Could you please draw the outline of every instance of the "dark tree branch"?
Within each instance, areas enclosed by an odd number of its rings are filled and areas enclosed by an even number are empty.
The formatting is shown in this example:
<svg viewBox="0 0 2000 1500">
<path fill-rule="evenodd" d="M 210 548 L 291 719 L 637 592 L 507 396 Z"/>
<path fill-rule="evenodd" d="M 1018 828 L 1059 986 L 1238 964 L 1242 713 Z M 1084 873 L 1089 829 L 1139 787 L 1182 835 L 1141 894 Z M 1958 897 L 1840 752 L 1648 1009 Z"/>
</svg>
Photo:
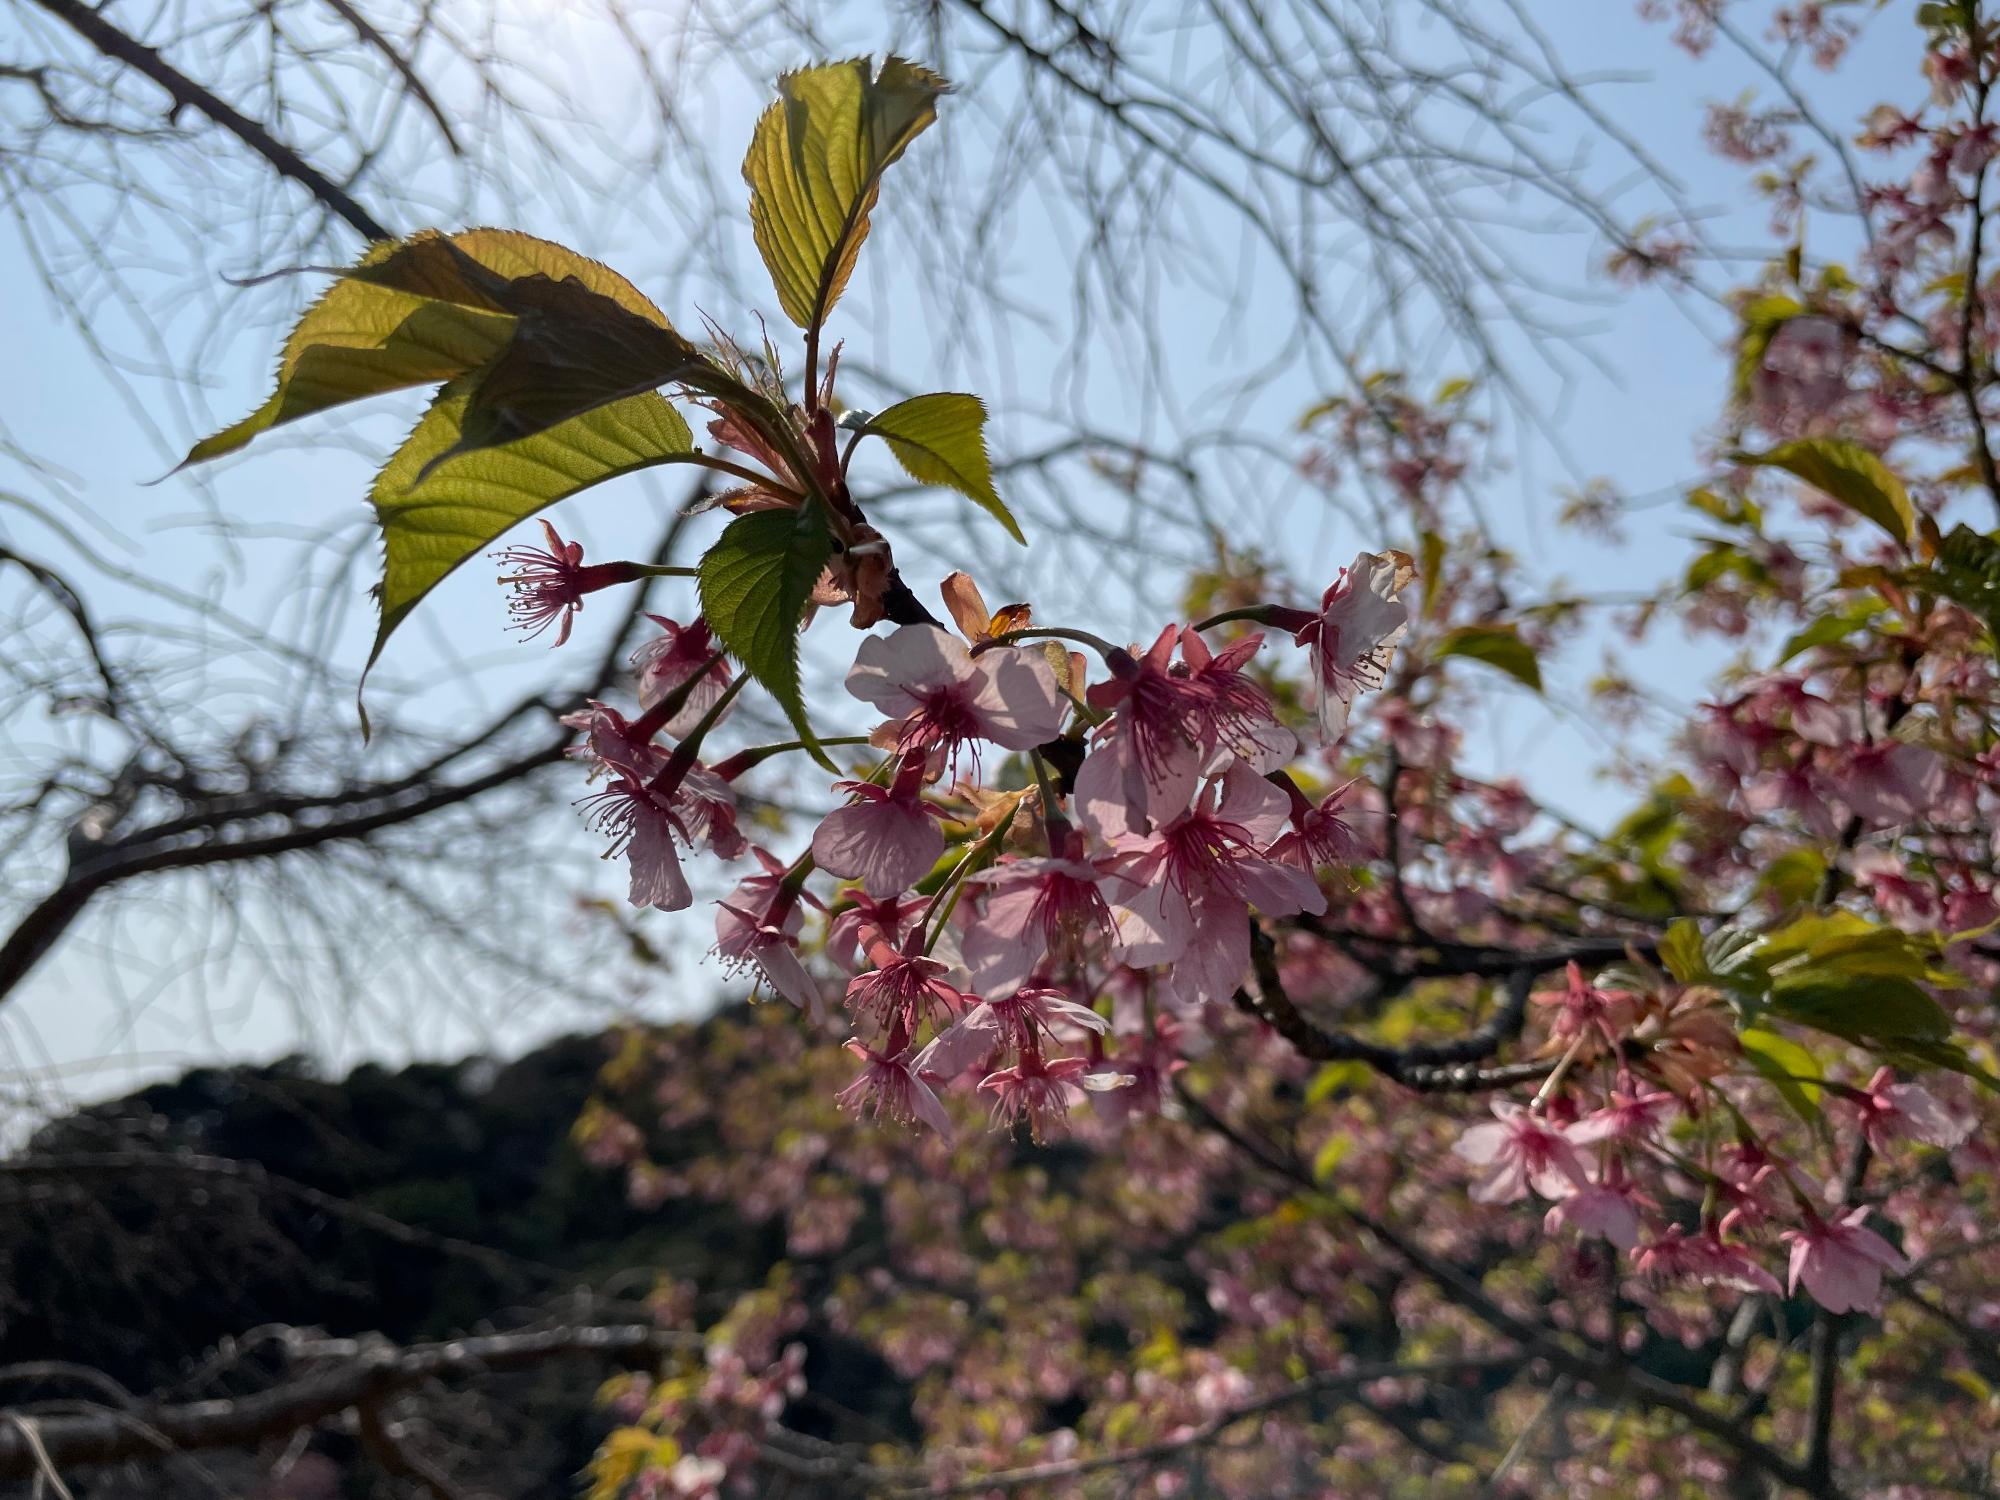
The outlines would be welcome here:
<svg viewBox="0 0 2000 1500">
<path fill-rule="evenodd" d="M 562 1357 L 581 1357 L 613 1362 L 655 1357 L 690 1345 L 690 1337 L 642 1324 L 569 1326 L 401 1347 L 380 1339 L 352 1342 L 291 1341 L 286 1347 L 300 1361 L 325 1361 L 324 1366 L 251 1395 L 178 1404 L 141 1403 L 126 1411 L 42 1416 L 8 1412 L 14 1420 L 0 1429 L 0 1478 L 25 1479 L 38 1471 L 37 1445 L 55 1467 L 107 1463 L 168 1453 L 253 1445 L 351 1410 L 371 1407 L 397 1392 L 441 1378 L 471 1378 L 534 1367 Z"/>
<path fill-rule="evenodd" d="M 103 55 L 132 67 L 154 81 L 172 97 L 176 110 L 194 109 L 264 158 L 279 174 L 305 187 L 320 203 L 370 241 L 394 237 L 346 191 L 266 129 L 175 68 L 163 55 L 110 23 L 101 12 L 75 0 L 31 0 L 72 29 Z"/>
</svg>

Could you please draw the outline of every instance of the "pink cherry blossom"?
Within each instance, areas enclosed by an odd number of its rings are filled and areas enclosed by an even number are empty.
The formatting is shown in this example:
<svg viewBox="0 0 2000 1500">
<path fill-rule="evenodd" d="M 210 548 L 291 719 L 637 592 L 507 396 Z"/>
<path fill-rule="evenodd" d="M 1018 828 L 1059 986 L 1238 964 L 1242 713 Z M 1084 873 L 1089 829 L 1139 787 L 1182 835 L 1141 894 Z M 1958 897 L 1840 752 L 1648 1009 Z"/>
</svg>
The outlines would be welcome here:
<svg viewBox="0 0 2000 1500">
<path fill-rule="evenodd" d="M 1935 752 L 1918 745 L 1889 740 L 1851 748 L 1844 763 L 1832 777 L 1844 801 L 1868 823 L 1885 826 L 1921 820 L 1944 789 L 1945 762 Z"/>
<path fill-rule="evenodd" d="M 1802 1283 L 1821 1306 L 1831 1313 L 1874 1310 L 1880 1300 L 1883 1271 L 1903 1272 L 1909 1265 L 1903 1256 L 1881 1236 L 1863 1226 L 1871 1211 L 1864 1205 L 1831 1222 L 1815 1218 L 1802 1229 L 1784 1231 L 1780 1238 L 1792 1243 L 1787 1291 L 1794 1294 Z"/>
<path fill-rule="evenodd" d="M 1309 874 L 1321 868 L 1349 866 L 1367 857 L 1367 845 L 1342 815 L 1355 784 L 1352 780 L 1332 790 L 1314 805 L 1288 776 L 1280 778 L 1290 801 L 1291 828 L 1268 848 L 1271 859 L 1295 865 Z"/>
<path fill-rule="evenodd" d="M 952 1122 L 934 1091 L 917 1074 L 911 1049 L 905 1048 L 891 1055 L 880 1053 L 856 1040 L 847 1043 L 847 1050 L 864 1060 L 863 1072 L 835 1097 L 838 1106 L 857 1114 L 868 1113 L 906 1124 L 921 1123 L 948 1137 L 952 1132 Z"/>
<path fill-rule="evenodd" d="M 1566 985 L 1562 991 L 1539 991 L 1533 997 L 1536 1004 L 1555 1011 L 1550 1030 L 1553 1039 L 1566 1043 L 1586 1033 L 1607 1048 L 1615 1051 L 1635 1023 L 1637 996 L 1627 990 L 1604 990 L 1586 981 L 1580 965 L 1572 959 L 1566 966 Z"/>
<path fill-rule="evenodd" d="M 1572 1228 L 1582 1236 L 1603 1238 L 1621 1250 L 1629 1252 L 1637 1245 L 1640 1223 L 1640 1214 L 1631 1183 L 1622 1182 L 1586 1186 L 1575 1191 L 1554 1204 L 1545 1215 L 1544 1232 L 1552 1235 L 1563 1227 Z"/>
<path fill-rule="evenodd" d="M 1780 1282 L 1737 1245 L 1723 1240 L 1710 1229 L 1689 1236 L 1679 1225 L 1669 1225 L 1660 1236 L 1638 1251 L 1635 1263 L 1641 1274 L 1658 1283 L 1681 1282 L 1775 1295 L 1781 1291 Z"/>
<path fill-rule="evenodd" d="M 764 872 L 744 879 L 718 906 L 715 953 L 727 968 L 736 970 L 753 965 L 776 992 L 817 1020 L 824 1014 L 821 989 L 804 969 L 797 952 L 798 937 L 805 923 L 801 902 L 813 900 L 788 882 L 788 866 L 761 848 L 752 849 Z"/>
<path fill-rule="evenodd" d="M 1512 1101 L 1496 1100 L 1491 1107 L 1497 1119 L 1469 1127 L 1454 1145 L 1454 1153 L 1474 1166 L 1486 1169 L 1471 1190 L 1471 1198 L 1482 1203 L 1510 1203 L 1526 1196 L 1531 1189 L 1542 1197 L 1559 1200 L 1590 1184 L 1585 1167 L 1566 1131 Z"/>
<path fill-rule="evenodd" d="M 649 784 L 620 776 L 585 800 L 591 828 L 612 838 L 604 858 L 626 857 L 630 874 L 629 902 L 636 907 L 654 907 L 666 911 L 684 910 L 693 903 L 693 896 L 673 844 L 678 829 L 670 799 L 653 791 Z"/>
<path fill-rule="evenodd" d="M 667 617 L 648 615 L 663 633 L 640 647 L 631 658 L 637 674 L 637 691 L 642 708 L 650 710 L 690 682 L 695 682 L 678 709 L 660 725 L 665 733 L 677 739 L 690 733 L 728 687 L 734 673 L 726 660 L 714 660 L 718 651 L 706 620 L 699 616 L 685 628 Z"/>
<path fill-rule="evenodd" d="M 1115 868 L 1132 890 L 1118 898 L 1118 925 L 1125 961 L 1136 966 L 1175 964 L 1168 978 L 1183 1000 L 1215 998 L 1231 991 L 1249 965 L 1249 907 L 1273 917 L 1326 911 L 1325 895 L 1314 881 L 1295 866 L 1275 862 L 1262 852 L 1278 837 L 1288 812 L 1285 795 L 1239 761 L 1221 777 L 1210 779 L 1189 809 L 1155 833 L 1121 838 Z"/>
<path fill-rule="evenodd" d="M 896 949 L 926 917 L 931 907 L 930 897 L 914 894 L 875 899 L 864 891 L 853 894 L 853 904 L 839 907 L 828 926 L 826 949 L 829 957 L 850 973 L 858 972 L 866 960 L 867 949 L 879 942 Z"/>
<path fill-rule="evenodd" d="M 943 980 L 947 965 L 917 952 L 900 951 L 880 942 L 869 945 L 868 956 L 875 967 L 852 978 L 846 990 L 846 1003 L 852 1011 L 871 1013 L 883 1031 L 913 1034 L 939 1010 L 953 1016 L 965 1008 L 969 997 Z"/>
<path fill-rule="evenodd" d="M 1361 693 L 1382 687 L 1395 645 L 1408 630 L 1409 610 L 1398 596 L 1408 574 L 1408 560 L 1395 553 L 1377 554 L 1362 552 L 1323 594 L 1318 614 L 1296 629 L 1296 641 L 1310 650 L 1312 679 L 1318 698 L 1318 719 L 1324 740 L 1336 741 L 1345 731 L 1352 704 Z"/>
<path fill-rule="evenodd" d="M 1661 1089 L 1630 1093 L 1615 1088 L 1610 1091 L 1607 1105 L 1567 1127 L 1566 1134 L 1576 1144 L 1590 1144 L 1606 1140 L 1646 1140 L 1656 1138 L 1669 1122 L 1679 1106 L 1678 1097 Z"/>
<path fill-rule="evenodd" d="M 1035 1050 L 1027 1050 L 1015 1066 L 994 1071 L 981 1081 L 979 1088 L 994 1095 L 993 1123 L 1004 1129 L 1026 1122 L 1034 1139 L 1040 1140 L 1065 1128 L 1067 1115 L 1073 1106 L 1084 1099 L 1086 1088 L 1118 1086 L 1113 1080 L 1093 1078 L 1087 1060 L 1078 1056 L 1046 1060 Z"/>
<path fill-rule="evenodd" d="M 921 797 L 924 757 L 907 757 L 890 787 L 852 780 L 835 783 L 835 790 L 849 794 L 849 804 L 830 813 L 817 828 L 811 845 L 817 866 L 834 875 L 860 880 L 867 894 L 881 899 L 907 889 L 931 870 L 946 844 L 937 824 L 941 814 Z"/>
<path fill-rule="evenodd" d="M 592 565 L 582 564 L 582 544 L 562 539 L 548 520 L 540 520 L 547 548 L 518 544 L 491 554 L 495 560 L 517 571 L 502 575 L 499 582 L 515 591 L 507 604 L 512 628 L 521 630 L 530 639 L 542 633 L 550 624 L 559 622 L 555 647 L 569 640 L 574 615 L 581 609 L 584 595 L 643 577 L 640 567 L 626 560 Z"/>
<path fill-rule="evenodd" d="M 1863 1125 L 1872 1148 L 1879 1152 L 1906 1138 L 1946 1149 L 1955 1148 L 1967 1139 L 1974 1125 L 1970 1116 L 1951 1111 L 1922 1084 L 1894 1084 L 1892 1068 L 1883 1067 L 1874 1074 L 1857 1104 L 1862 1113 Z"/>
<path fill-rule="evenodd" d="M 1067 708 L 1050 666 L 1038 653 L 1010 646 L 993 647 L 974 655 L 955 637 L 936 625 L 903 625 L 887 636 L 864 639 L 845 681 L 849 693 L 883 711 L 896 723 L 898 748 L 904 752 L 942 752 L 948 759 L 968 742 L 984 740 L 1013 751 L 1025 751 L 1058 736 Z"/>
<path fill-rule="evenodd" d="M 1037 1049 L 1046 1041 L 1054 1041 L 1062 1030 L 1102 1034 L 1110 1024 L 1092 1009 L 1071 999 L 1057 988 L 1027 985 L 1008 997 L 979 1002 L 952 1026 L 940 1032 L 917 1059 L 918 1071 L 942 1079 L 956 1078 L 967 1069 L 990 1061 L 997 1053 L 1010 1048 L 1024 1052 Z"/>
<path fill-rule="evenodd" d="M 1099 941 L 1113 937 L 1112 919 L 1105 892 L 1124 888 L 1108 869 L 1080 858 L 1025 858 L 1009 860 L 971 879 L 987 893 L 974 912 L 960 945 L 967 966 L 983 988 L 996 989 L 1024 980 L 1049 960 L 1078 960 Z"/>
</svg>

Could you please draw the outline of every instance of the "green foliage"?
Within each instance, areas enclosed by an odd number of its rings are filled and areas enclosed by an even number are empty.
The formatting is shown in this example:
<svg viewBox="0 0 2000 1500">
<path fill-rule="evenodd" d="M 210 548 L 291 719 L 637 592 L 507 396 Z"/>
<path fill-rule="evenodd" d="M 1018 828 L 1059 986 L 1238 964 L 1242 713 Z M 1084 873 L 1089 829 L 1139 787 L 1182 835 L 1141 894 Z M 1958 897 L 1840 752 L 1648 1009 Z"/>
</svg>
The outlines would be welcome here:
<svg viewBox="0 0 2000 1500">
<path fill-rule="evenodd" d="M 1942 539 L 1933 570 L 1914 576 L 1911 581 L 1945 596 L 1978 616 L 1996 642 L 2000 642 L 2000 539 L 1976 531 L 1961 523 Z"/>
<path fill-rule="evenodd" d="M 1799 1117 L 1807 1123 L 1816 1125 L 1821 1120 L 1822 1068 L 1811 1052 L 1795 1041 L 1771 1030 L 1754 1027 L 1741 1031 L 1739 1038 L 1745 1057 L 1760 1075 L 1768 1081 Z"/>
<path fill-rule="evenodd" d="M 1805 306 L 1792 297 L 1779 294 L 1756 296 L 1741 308 L 1742 323 L 1732 381 L 1732 394 L 1736 400 L 1743 401 L 1749 397 L 1754 379 L 1774 335 L 1784 323 L 1807 312 Z"/>
<path fill-rule="evenodd" d="M 1782 647 L 1778 660 L 1780 666 L 1806 650 L 1839 642 L 1867 627 L 1885 611 L 1888 606 L 1878 597 L 1869 595 L 1852 602 L 1844 608 L 1821 616 L 1788 638 Z"/>
<path fill-rule="evenodd" d="M 662 463 L 685 461 L 695 452 L 692 437 L 683 417 L 657 393 L 650 392 L 606 405 L 512 443 L 467 453 L 456 452 L 469 393 L 466 380 L 447 383 L 412 433 L 377 476 L 371 495 L 384 539 L 385 567 L 379 595 L 380 621 L 369 664 L 377 659 L 390 634 L 439 581 L 514 525 L 559 500 L 602 481 Z"/>
<path fill-rule="evenodd" d="M 1460 627 L 1446 633 L 1434 649 L 1433 656 L 1439 658 L 1455 656 L 1479 661 L 1504 673 L 1537 692 L 1542 691 L 1542 680 L 1535 652 L 1519 635 L 1518 630 L 1511 625 L 1481 625 Z"/>
<path fill-rule="evenodd" d="M 786 315 L 802 328 L 817 331 L 846 286 L 869 227 L 883 172 L 936 117 L 936 102 L 949 86 L 933 72 L 892 56 L 875 72 L 868 59 L 855 59 L 794 72 L 779 80 L 780 97 L 759 120 L 742 172 L 750 186 L 753 234 Z"/>
<path fill-rule="evenodd" d="M 799 510 L 760 510 L 736 518 L 702 559 L 698 570 L 702 609 L 719 640 L 784 709 L 807 746 L 825 763 L 806 716 L 800 689 L 798 665 L 798 632 L 815 584 L 831 553 L 833 542 L 819 508 L 809 505 Z"/>
<path fill-rule="evenodd" d="M 1880 527 L 1900 544 L 1907 545 L 1917 525 L 1914 507 L 1903 483 L 1876 454 L 1854 442 L 1810 437 L 1786 443 L 1763 454 L 1737 454 L 1739 462 L 1782 469 L 1827 494 Z"/>
<path fill-rule="evenodd" d="M 960 393 L 936 393 L 907 399 L 870 418 L 862 431 L 882 437 L 905 470 L 919 482 L 949 487 L 968 497 L 1002 524 L 1015 541 L 1026 545 L 1025 535 L 994 487 L 984 436 L 985 406 L 976 396 Z"/>
</svg>

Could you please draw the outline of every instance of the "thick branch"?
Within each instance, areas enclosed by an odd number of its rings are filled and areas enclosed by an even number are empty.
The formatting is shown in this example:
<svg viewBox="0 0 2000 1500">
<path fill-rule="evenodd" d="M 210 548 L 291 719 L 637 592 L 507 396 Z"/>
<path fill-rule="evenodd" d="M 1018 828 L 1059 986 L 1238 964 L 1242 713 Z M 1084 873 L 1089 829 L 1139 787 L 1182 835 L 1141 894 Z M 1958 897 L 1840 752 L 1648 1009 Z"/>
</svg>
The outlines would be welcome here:
<svg viewBox="0 0 2000 1500">
<path fill-rule="evenodd" d="M 21 1424 L 30 1424 L 48 1458 L 56 1467 L 106 1463 L 173 1452 L 246 1446 L 305 1427 L 351 1409 L 373 1405 L 392 1393 L 439 1378 L 480 1376 L 527 1368 L 570 1355 L 617 1362 L 655 1356 L 686 1345 L 689 1337 L 642 1324 L 556 1328 L 403 1347 L 383 1341 L 295 1343 L 296 1355 L 330 1364 L 252 1395 L 171 1405 L 141 1404 L 127 1411 L 30 1417 L 17 1413 L 18 1421 L 0 1428 L 0 1478 L 23 1479 L 36 1473 L 39 1461 Z"/>
</svg>

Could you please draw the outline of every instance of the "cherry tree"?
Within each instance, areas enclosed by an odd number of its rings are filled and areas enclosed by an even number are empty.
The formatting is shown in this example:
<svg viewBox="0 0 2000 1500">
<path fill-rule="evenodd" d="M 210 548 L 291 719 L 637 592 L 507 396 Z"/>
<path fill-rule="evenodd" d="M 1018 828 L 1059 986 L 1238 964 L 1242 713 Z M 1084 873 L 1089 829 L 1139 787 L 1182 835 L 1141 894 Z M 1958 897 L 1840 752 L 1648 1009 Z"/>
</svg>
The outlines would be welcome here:
<svg viewBox="0 0 2000 1500">
<path fill-rule="evenodd" d="M 896 531 L 852 464 L 877 439 L 915 482 L 956 492 L 1030 547 L 995 483 L 977 396 L 937 391 L 868 412 L 843 405 L 834 315 L 895 164 L 935 123 L 949 86 L 905 59 L 838 62 L 786 75 L 745 159 L 751 221 L 790 339 L 679 329 L 624 277 L 562 246 L 490 228 L 377 242 L 293 329 L 269 402 L 189 455 L 212 459 L 281 424 L 388 389 L 440 386 L 372 493 L 386 549 L 375 656 L 440 579 L 537 518 L 500 556 L 516 626 L 560 644 L 591 595 L 663 576 L 686 592 L 635 661 L 629 694 L 570 716 L 589 822 L 628 869 L 634 907 L 695 908 L 690 863 L 747 870 L 713 908 L 714 953 L 779 1001 L 730 1029 L 635 1039 L 578 1135 L 642 1197 L 711 1196 L 784 1226 L 804 1272 L 739 1300 L 666 1370 L 609 1393 L 624 1426 L 599 1457 L 600 1495 L 751 1493 L 773 1473 L 871 1493 L 1504 1493 L 1532 1449 L 1571 1493 L 1983 1493 L 1993 1481 L 1995 983 L 2000 482 L 1987 429 L 1996 324 L 1984 246 L 1997 34 L 1977 0 L 1923 6 L 1924 81 L 1848 139 L 1824 126 L 1788 70 L 1782 104 L 1715 111 L 1717 147 L 1757 166 L 1783 245 L 1731 302 L 1741 331 L 1708 475 L 1686 498 L 1705 530 L 1687 573 L 1629 623 L 1721 638 L 1739 657 L 1673 739 L 1680 761 L 1603 837 L 1463 763 L 1481 684 L 1540 689 L 1543 658 L 1585 629 L 1588 600 L 1524 597 L 1517 568 L 1466 517 L 1466 455 L 1479 438 L 1460 389 L 1425 400 L 1389 371 L 1312 411 L 1305 465 L 1331 485 L 1361 473 L 1396 503 L 1334 578 L 1304 581 L 1232 556 L 1146 641 L 1094 634 L 1089 600 L 991 604 L 962 571 L 927 599 L 898 570 Z M 597 483 L 668 463 L 710 471 L 725 523 L 693 568 L 589 558 L 542 512 Z M 905 1446 L 815 1437 L 788 1420 L 812 1392 L 793 1334 L 814 1324 L 867 1344 L 911 1387 Z M 749 789 L 778 776 L 824 789 L 811 837 L 775 850 L 744 812 Z M 1781 41 L 1832 68 L 1847 34 L 1830 6 L 1779 10 Z M 1672 227 L 1612 268 L 1634 279 L 1691 275 Z M 730 713 L 746 691 L 768 696 L 794 737 L 743 744 Z M 1673 8 L 1682 44 L 1705 47 L 1734 12 L 1693 0 Z M 1808 228 L 1843 214 L 1859 231 L 1851 264 L 1816 255 Z M 877 1219 L 888 1254 L 864 1273 L 838 1255 Z M 713 1151 L 659 1143 L 655 1124 L 716 1135 Z M 1600 708 L 1611 719 L 1641 688 L 1607 680 Z"/>
</svg>

